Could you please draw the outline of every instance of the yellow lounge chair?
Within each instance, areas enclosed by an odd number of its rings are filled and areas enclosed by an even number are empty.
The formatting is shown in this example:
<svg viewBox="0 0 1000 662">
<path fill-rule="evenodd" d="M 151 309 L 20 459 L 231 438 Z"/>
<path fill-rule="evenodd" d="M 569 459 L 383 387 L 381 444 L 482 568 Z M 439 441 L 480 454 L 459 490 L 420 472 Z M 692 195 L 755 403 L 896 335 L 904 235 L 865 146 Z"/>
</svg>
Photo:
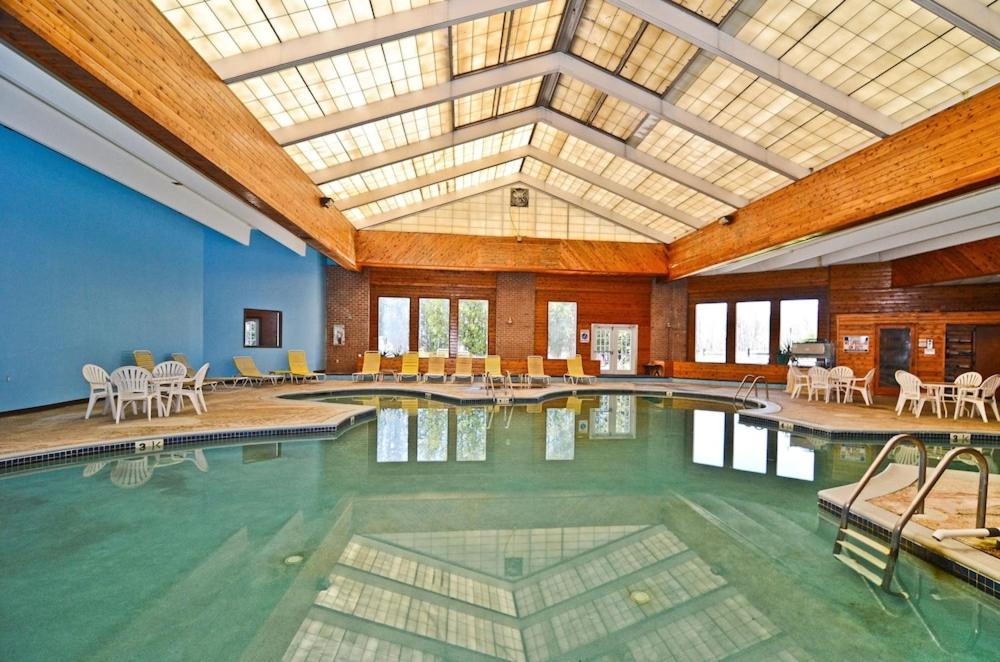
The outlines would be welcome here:
<svg viewBox="0 0 1000 662">
<path fill-rule="evenodd" d="M 317 382 L 325 380 L 325 374 L 311 371 L 308 366 L 306 352 L 301 350 L 289 350 L 288 354 L 289 370 L 292 380 L 301 379 L 303 382 L 314 378 Z M 274 374 L 280 374 L 276 371 L 273 371 Z"/>
<path fill-rule="evenodd" d="M 152 353 L 148 350 L 133 350 L 133 357 L 136 366 L 141 367 L 151 372 L 155 369 L 155 361 Z"/>
<path fill-rule="evenodd" d="M 484 382 L 491 381 L 496 381 L 505 382 L 505 376 L 501 368 L 501 357 L 498 355 L 487 355 L 485 359 L 483 378 Z"/>
<path fill-rule="evenodd" d="M 470 384 L 474 380 L 474 376 L 472 372 L 472 360 L 470 356 L 460 356 L 456 358 L 455 365 L 455 370 L 452 376 L 452 383 L 457 382 L 458 379 L 469 380 Z"/>
<path fill-rule="evenodd" d="M 536 380 L 546 385 L 550 383 L 550 377 L 545 374 L 542 356 L 535 355 L 527 357 L 527 371 L 522 380 L 531 386 Z"/>
<path fill-rule="evenodd" d="M 364 381 L 364 379 L 370 377 L 373 382 L 381 380 L 381 354 L 377 351 L 366 351 L 364 355 L 362 368 L 360 372 L 356 372 L 352 374 L 352 381 Z"/>
<path fill-rule="evenodd" d="M 428 359 L 428 367 L 427 371 L 423 376 L 423 381 L 428 381 L 432 379 L 439 379 L 443 382 L 446 381 L 447 377 L 445 370 L 445 358 L 438 356 L 433 356 Z"/>
<path fill-rule="evenodd" d="M 582 358 L 579 354 L 567 360 L 567 372 L 564 376 L 564 381 L 570 382 L 575 384 L 582 382 L 592 383 L 596 382 L 596 377 L 592 375 L 588 375 L 584 373 L 582 363 Z"/>
<path fill-rule="evenodd" d="M 261 373 L 250 356 L 234 356 L 233 359 L 235 365 L 240 376 L 240 381 L 244 381 L 248 384 L 262 384 L 265 380 L 275 384 L 284 380 L 284 376 L 276 374 L 267 374 Z"/>
<path fill-rule="evenodd" d="M 401 370 L 396 375 L 396 380 L 400 382 L 412 377 L 415 381 L 419 381 L 421 376 L 419 370 L 419 356 L 417 352 L 406 352 L 402 358 Z"/>
</svg>

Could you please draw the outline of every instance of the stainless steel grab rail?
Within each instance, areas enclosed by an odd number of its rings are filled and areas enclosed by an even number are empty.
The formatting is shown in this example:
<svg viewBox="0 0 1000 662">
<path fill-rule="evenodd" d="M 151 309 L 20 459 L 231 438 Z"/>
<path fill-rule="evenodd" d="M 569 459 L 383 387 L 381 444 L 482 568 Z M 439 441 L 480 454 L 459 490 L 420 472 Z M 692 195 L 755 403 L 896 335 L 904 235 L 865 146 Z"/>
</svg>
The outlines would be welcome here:
<svg viewBox="0 0 1000 662">
<path fill-rule="evenodd" d="M 769 386 L 765 376 L 761 375 L 747 374 L 741 381 L 736 392 L 733 397 L 733 405 L 736 406 L 740 399 L 741 394 L 743 397 L 741 404 L 744 409 L 751 393 L 753 393 L 755 398 L 759 400 L 759 388 L 758 384 L 763 383 L 765 390 L 766 398 L 770 399 L 769 390 Z M 743 393 L 744 386 L 747 386 L 746 392 Z M 751 380 L 749 384 L 746 383 L 749 378 Z"/>
<path fill-rule="evenodd" d="M 942 457 L 931 476 L 920 488 L 907 509 L 898 520 L 892 532 L 888 560 L 883 576 L 882 589 L 889 591 L 898 554 L 903 530 L 914 514 L 923 511 L 924 503 L 927 496 L 955 458 L 961 455 L 971 455 L 975 460 L 979 469 L 979 481 L 976 520 L 976 528 L 984 528 L 987 506 L 989 471 L 989 465 L 984 455 L 978 450 L 972 447 L 965 446 L 952 449 Z"/>
</svg>

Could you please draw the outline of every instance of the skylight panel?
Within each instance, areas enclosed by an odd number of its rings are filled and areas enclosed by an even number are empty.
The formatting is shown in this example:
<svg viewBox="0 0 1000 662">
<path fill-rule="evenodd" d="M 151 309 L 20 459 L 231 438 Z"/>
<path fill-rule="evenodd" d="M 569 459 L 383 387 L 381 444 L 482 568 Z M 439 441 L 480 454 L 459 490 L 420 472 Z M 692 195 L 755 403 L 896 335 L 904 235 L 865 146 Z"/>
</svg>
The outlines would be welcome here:
<svg viewBox="0 0 1000 662">
<path fill-rule="evenodd" d="M 532 145 L 553 154 L 558 154 L 568 137 L 566 133 L 554 128 L 547 124 L 538 123 L 532 136 L 531 141 Z"/>
<path fill-rule="evenodd" d="M 520 8 L 510 12 L 494 14 L 453 26 L 451 30 L 453 59 L 452 70 L 456 76 L 551 50 L 557 33 L 565 0 L 551 0 Z"/>
<path fill-rule="evenodd" d="M 603 96 L 598 90 L 566 75 L 560 75 L 553 96 L 551 104 L 552 108 L 567 115 L 586 122 L 590 117 Z"/>
<path fill-rule="evenodd" d="M 659 121 L 640 144 L 639 149 L 704 179 L 718 184 L 739 195 L 752 199 L 772 191 L 790 182 L 790 180 L 719 146 L 665 121 Z M 728 173 L 738 171 L 741 176 L 727 177 Z"/>
<path fill-rule="evenodd" d="M 550 184 L 573 196 L 584 197 L 591 185 L 585 181 L 556 168 L 552 168 L 546 181 Z"/>
<path fill-rule="evenodd" d="M 616 70 L 643 24 L 641 19 L 610 3 L 603 0 L 588 0 L 571 44 L 571 52 L 593 63 L 610 70 Z"/>
<path fill-rule="evenodd" d="M 265 127 L 271 129 L 287 126 L 320 116 L 358 107 L 444 82 L 448 79 L 446 31 L 439 30 L 412 36 L 329 58 L 322 59 L 232 84 L 231 88 Z"/>
<path fill-rule="evenodd" d="M 594 116 L 591 125 L 610 134 L 622 139 L 627 139 L 635 130 L 647 114 L 643 111 L 614 97 L 606 96 Z"/>
<path fill-rule="evenodd" d="M 693 12 L 718 24 L 721 20 L 725 18 L 734 7 L 739 5 L 739 0 L 671 0 L 678 4 Z"/>
<path fill-rule="evenodd" d="M 308 2 L 288 0 L 153 0 L 155 5 L 207 62 L 339 27 L 343 27 L 382 16 L 441 1 L 437 0 L 373 0 L 332 0 L 328 2 L 312 0 Z"/>
<path fill-rule="evenodd" d="M 819 0 L 765 0 L 751 17 L 741 13 L 743 26 L 735 36 L 903 123 L 909 122 L 928 112 L 958 101 L 971 91 L 1000 79 L 1000 53 L 908 0 L 830 3 Z"/>
<path fill-rule="evenodd" d="M 532 158 L 525 159 L 525 161 L 522 169 L 522 173 L 527 176 L 535 178 L 540 180 L 545 181 L 552 170 L 550 166 Z"/>
<path fill-rule="evenodd" d="M 498 116 L 531 106 L 536 102 L 543 78 L 541 76 L 501 87 L 498 102 Z"/>
<path fill-rule="evenodd" d="M 543 77 L 537 77 L 494 89 L 488 90 L 454 100 L 455 125 L 461 126 L 526 108 L 534 104 L 537 98 L 541 83 Z"/>
<path fill-rule="evenodd" d="M 714 58 L 694 73 L 685 75 L 675 102 L 678 106 L 697 114 L 713 123 L 807 167 L 817 167 L 875 139 L 874 135 L 800 97 L 721 58 Z"/>
<path fill-rule="evenodd" d="M 614 156 L 608 152 L 572 136 L 567 136 L 563 147 L 558 154 L 559 158 L 596 173 L 602 172 L 612 160 Z"/>
<path fill-rule="evenodd" d="M 611 210 L 624 201 L 623 197 L 597 186 L 592 186 L 583 197 L 587 200 L 607 209 Z"/>
<path fill-rule="evenodd" d="M 640 37 L 635 47 L 621 68 L 620 75 L 658 94 L 663 94 L 668 86 L 679 74 L 698 51 L 695 46 L 653 25 L 648 25 Z"/>
<path fill-rule="evenodd" d="M 438 136 L 450 130 L 451 124 L 451 104 L 441 104 L 423 108 L 335 133 L 286 146 L 285 150 L 305 172 L 309 173 L 346 162 L 353 159 L 371 155 Z"/>
</svg>

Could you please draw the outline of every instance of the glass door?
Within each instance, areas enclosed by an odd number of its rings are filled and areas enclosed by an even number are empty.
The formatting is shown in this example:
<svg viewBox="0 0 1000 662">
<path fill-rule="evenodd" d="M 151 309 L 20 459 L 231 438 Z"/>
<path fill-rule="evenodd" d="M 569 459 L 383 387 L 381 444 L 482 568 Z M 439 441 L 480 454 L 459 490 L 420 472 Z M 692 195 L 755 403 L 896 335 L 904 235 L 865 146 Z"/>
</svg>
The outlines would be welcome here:
<svg viewBox="0 0 1000 662">
<path fill-rule="evenodd" d="M 601 374 L 636 374 L 636 360 L 638 326 L 632 325 L 594 324 L 592 328 L 591 358 L 600 361 Z"/>
<path fill-rule="evenodd" d="M 882 394 L 890 394 L 898 391 L 898 384 L 895 378 L 895 371 L 900 370 L 910 371 L 912 362 L 912 335 L 910 327 L 878 327 L 878 380 L 875 391 Z"/>
</svg>

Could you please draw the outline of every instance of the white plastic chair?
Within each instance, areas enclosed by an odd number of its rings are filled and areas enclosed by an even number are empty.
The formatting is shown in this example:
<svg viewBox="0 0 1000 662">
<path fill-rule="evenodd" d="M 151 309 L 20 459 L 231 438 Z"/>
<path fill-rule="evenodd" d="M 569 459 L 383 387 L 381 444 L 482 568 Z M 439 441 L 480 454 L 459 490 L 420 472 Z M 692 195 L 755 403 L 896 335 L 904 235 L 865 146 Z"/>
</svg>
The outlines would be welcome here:
<svg viewBox="0 0 1000 662">
<path fill-rule="evenodd" d="M 143 402 L 144 408 L 147 414 L 147 418 L 151 420 L 153 399 L 157 400 L 158 412 L 162 412 L 162 403 L 157 390 L 152 388 L 150 381 L 152 376 L 148 370 L 135 366 L 124 366 L 118 368 L 110 374 L 110 380 L 115 390 L 115 424 L 119 422 L 126 404 L 131 402 L 133 409 L 133 413 L 136 413 L 136 402 Z"/>
<path fill-rule="evenodd" d="M 114 393 L 110 383 L 110 377 L 106 370 L 99 366 L 94 364 L 85 364 L 82 370 L 83 376 L 89 385 L 90 391 L 87 409 L 85 415 L 85 419 L 89 419 L 92 413 L 96 401 L 100 399 L 105 399 L 103 413 L 107 414 L 109 410 L 114 410 Z"/>
<path fill-rule="evenodd" d="M 835 392 L 837 397 L 837 402 L 846 401 L 849 388 L 851 382 L 854 378 L 853 370 L 849 367 L 845 366 L 836 366 L 829 371 L 828 378 L 828 391 L 831 390 Z"/>
<path fill-rule="evenodd" d="M 977 409 L 984 422 L 988 422 L 986 404 L 991 405 L 995 417 L 1000 421 L 1000 409 L 997 402 L 996 393 L 1000 384 L 1000 375 L 995 374 L 985 380 L 977 387 L 960 388 L 954 418 L 957 419 L 960 415 L 964 415 L 965 406 L 970 406 L 970 415 L 974 415 Z"/>
<path fill-rule="evenodd" d="M 178 399 L 178 410 L 180 402 L 183 382 L 187 377 L 187 368 L 183 363 L 171 360 L 162 362 L 156 365 L 152 372 L 152 378 L 159 380 L 171 380 L 169 381 L 158 381 L 153 383 L 154 388 L 158 391 L 160 397 L 166 397 L 167 402 L 165 412 L 169 417 L 175 395 Z"/>
<path fill-rule="evenodd" d="M 900 392 L 895 410 L 897 416 L 901 415 L 904 406 L 908 403 L 915 416 L 920 417 L 924 403 L 930 401 L 934 411 L 940 416 L 937 400 L 929 396 L 923 388 L 921 380 L 915 375 L 899 369 L 895 374 L 896 380 L 900 387 Z"/>
<path fill-rule="evenodd" d="M 789 396 L 793 399 L 797 398 L 804 388 L 808 392 L 809 380 L 808 375 L 804 373 L 796 366 L 789 366 L 787 381 L 787 387 L 791 395 Z"/>
<path fill-rule="evenodd" d="M 821 367 L 811 367 L 808 372 L 808 377 L 809 381 L 808 388 L 808 400 L 812 401 L 815 395 L 817 402 L 819 397 L 818 392 L 823 390 L 826 402 L 829 402 L 830 387 L 829 382 L 829 370 Z"/>
<path fill-rule="evenodd" d="M 194 376 L 191 388 L 182 388 L 178 391 L 179 403 L 182 403 L 185 396 L 189 399 L 197 414 L 199 415 L 207 410 L 202 387 L 209 367 L 207 362 L 198 369 Z"/>
<path fill-rule="evenodd" d="M 848 402 L 853 402 L 853 392 L 860 393 L 866 405 L 871 406 L 873 398 L 872 386 L 875 373 L 875 369 L 873 368 L 867 372 L 863 378 L 853 378 L 847 383 L 846 392 L 846 398 Z"/>
</svg>

